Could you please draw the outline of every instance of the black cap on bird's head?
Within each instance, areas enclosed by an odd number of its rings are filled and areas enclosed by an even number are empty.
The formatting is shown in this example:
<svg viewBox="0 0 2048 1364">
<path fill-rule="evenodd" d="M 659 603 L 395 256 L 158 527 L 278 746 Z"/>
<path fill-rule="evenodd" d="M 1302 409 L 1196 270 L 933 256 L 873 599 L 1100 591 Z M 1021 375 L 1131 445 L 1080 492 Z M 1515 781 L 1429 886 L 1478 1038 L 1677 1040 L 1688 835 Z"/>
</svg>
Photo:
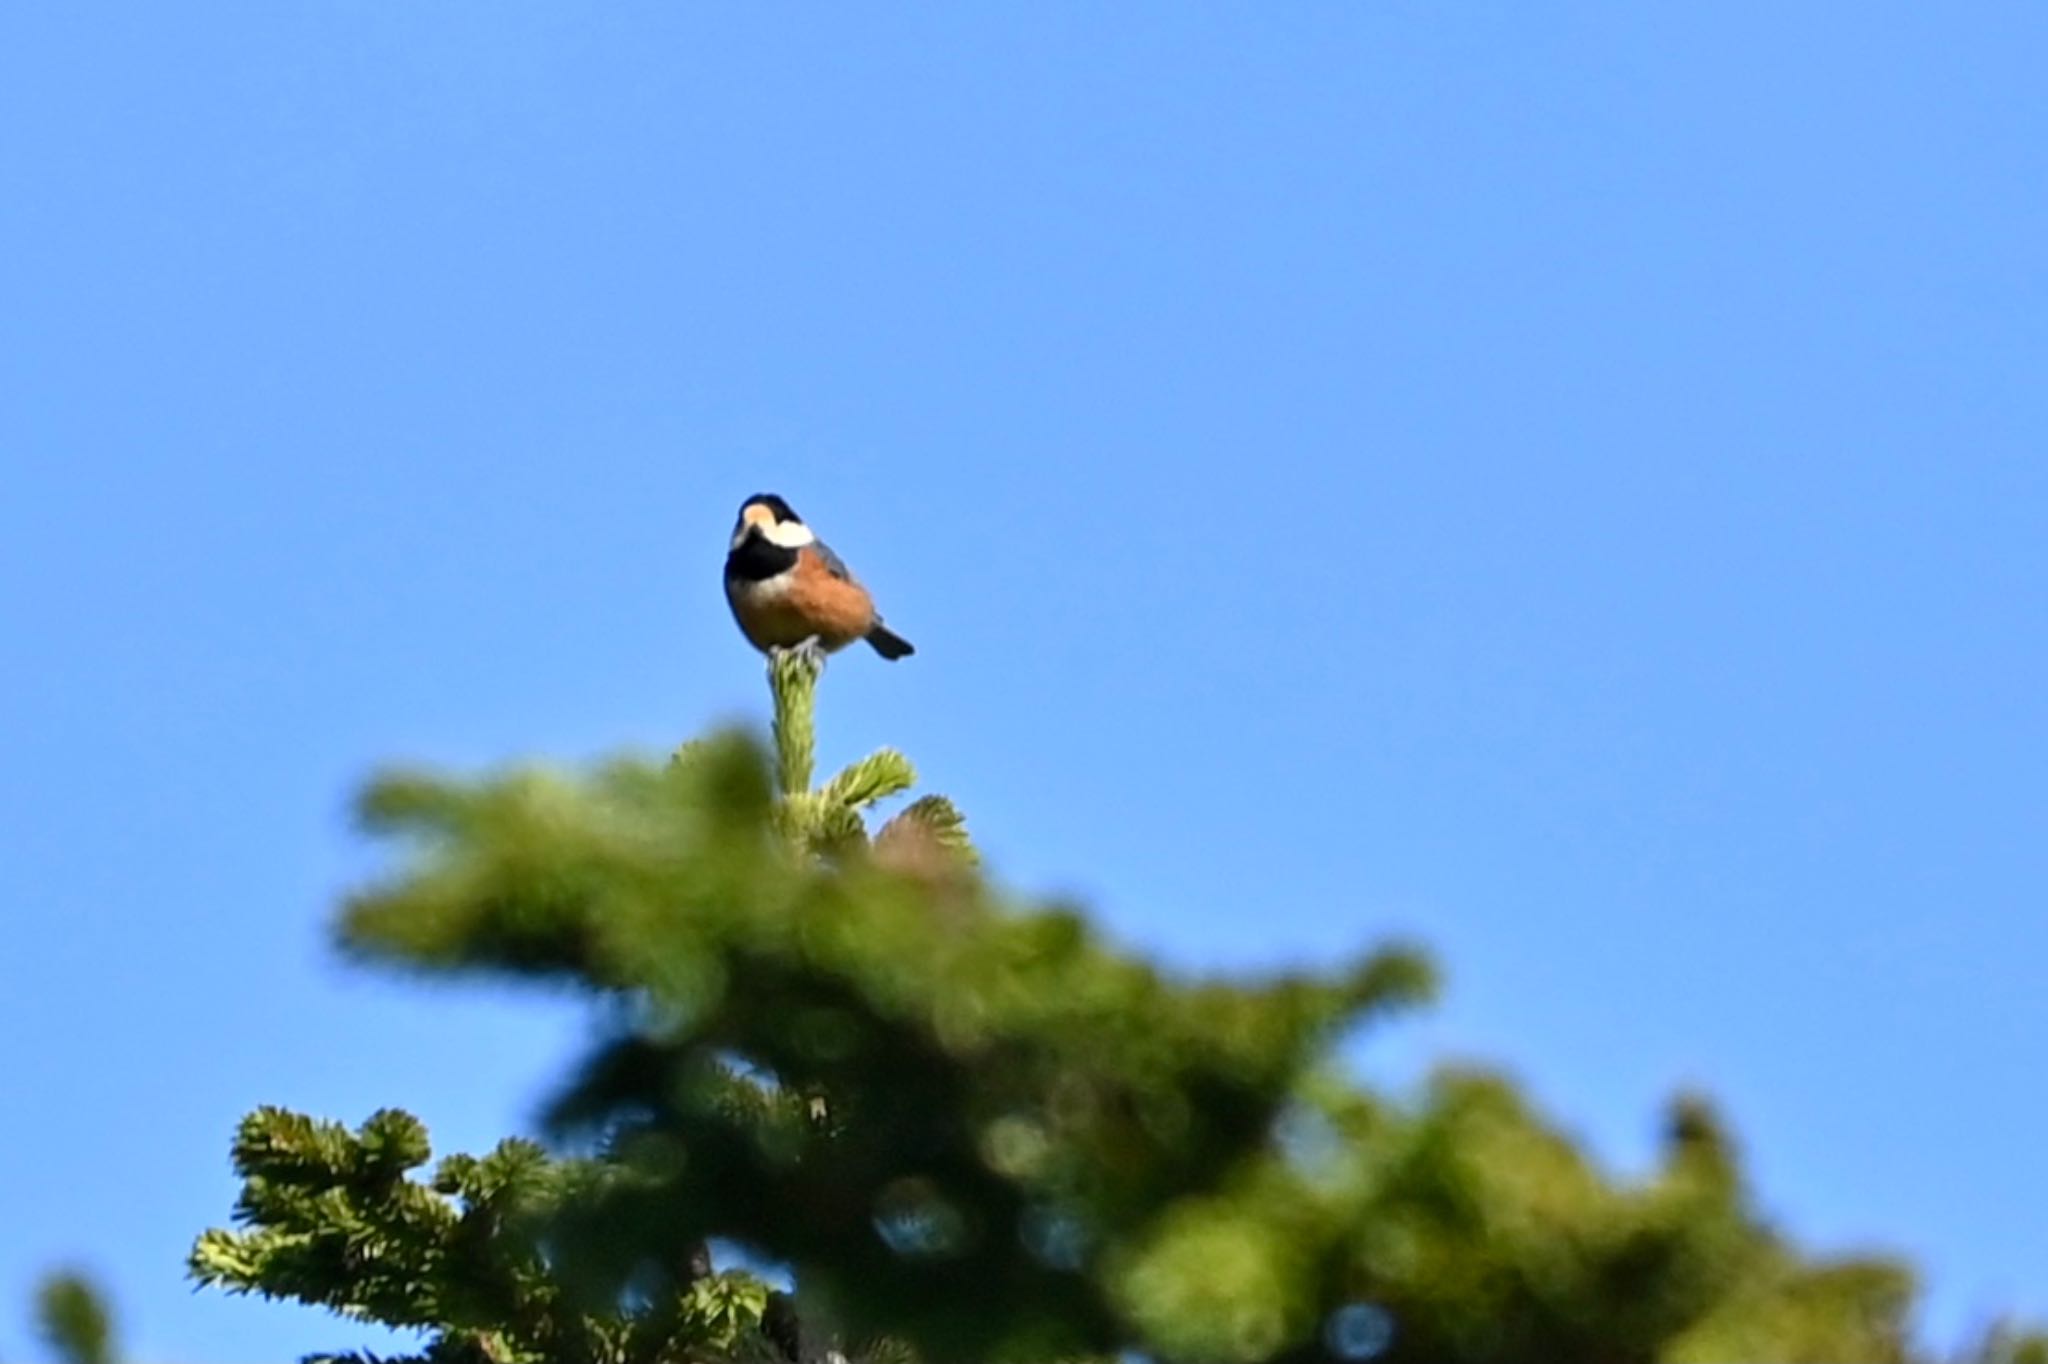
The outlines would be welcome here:
<svg viewBox="0 0 2048 1364">
<path fill-rule="evenodd" d="M 771 518 L 773 523 L 791 523 L 802 524 L 802 520 L 781 496 L 771 493 L 758 493 L 746 499 L 740 510 L 740 519 L 743 523 L 761 520 L 760 512 L 750 517 L 749 513 L 759 508 Z"/>
</svg>

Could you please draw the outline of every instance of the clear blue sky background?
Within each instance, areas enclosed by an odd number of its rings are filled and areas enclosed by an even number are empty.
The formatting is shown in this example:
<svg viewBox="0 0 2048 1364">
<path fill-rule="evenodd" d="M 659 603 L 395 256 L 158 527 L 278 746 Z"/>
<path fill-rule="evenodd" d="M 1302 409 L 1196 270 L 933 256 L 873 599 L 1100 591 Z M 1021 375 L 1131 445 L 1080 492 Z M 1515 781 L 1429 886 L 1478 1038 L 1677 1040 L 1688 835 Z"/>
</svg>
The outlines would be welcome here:
<svg viewBox="0 0 2048 1364">
<path fill-rule="evenodd" d="M 580 1026 L 562 1002 L 390 982 L 340 968 L 324 944 L 334 894 L 375 863 L 344 816 L 352 785 L 380 759 L 472 764 L 667 746 L 721 717 L 762 718 L 761 672 L 724 617 L 717 566 L 740 497 L 779 489 L 846 553 L 922 651 L 902 666 L 850 654 L 830 673 L 823 759 L 896 742 L 966 807 L 1001 873 L 1025 889 L 1082 894 L 1121 936 L 1183 964 L 1244 967 L 1325 957 L 1398 931 L 1432 942 L 1449 970 L 1446 1005 L 1361 1053 L 1395 1078 L 1445 1055 L 1499 1060 L 1622 1169 L 1645 1160 L 1662 1098 L 1697 1083 L 1727 1104 L 1773 1212 L 1815 1247 L 1897 1246 L 1923 1258 L 1937 1336 L 2004 1305 L 2048 1313 L 2048 1179 L 2043 1178 L 2048 732 L 2048 11 L 2037 4 L 1176 3 L 840 6 L 505 1 L 107 4 L 11 5 L 0 22 L 0 1055 L 0 1356 L 33 1354 L 20 1303 L 39 1267 L 75 1256 L 112 1284 L 143 1356 L 249 1364 L 362 1338 L 311 1313 L 187 1293 L 180 1257 L 229 1207 L 226 1141 L 239 1114 L 267 1101 L 350 1119 L 404 1104 L 454 1147 L 526 1126 Z"/>
</svg>

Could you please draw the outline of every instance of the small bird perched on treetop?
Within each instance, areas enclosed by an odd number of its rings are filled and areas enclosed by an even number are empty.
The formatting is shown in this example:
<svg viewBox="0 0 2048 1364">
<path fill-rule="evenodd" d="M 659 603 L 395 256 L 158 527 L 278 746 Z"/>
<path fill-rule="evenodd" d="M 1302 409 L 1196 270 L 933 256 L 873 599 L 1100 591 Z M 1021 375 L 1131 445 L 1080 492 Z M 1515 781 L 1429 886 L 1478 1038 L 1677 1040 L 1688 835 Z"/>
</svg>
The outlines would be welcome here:
<svg viewBox="0 0 2048 1364">
<path fill-rule="evenodd" d="M 724 569 L 725 592 L 736 620 L 749 641 L 762 652 L 806 647 L 829 653 L 864 638 L 885 658 L 892 660 L 914 653 L 913 645 L 884 626 L 871 597 L 839 557 L 820 540 L 780 496 L 759 493 L 742 503 Z"/>
</svg>

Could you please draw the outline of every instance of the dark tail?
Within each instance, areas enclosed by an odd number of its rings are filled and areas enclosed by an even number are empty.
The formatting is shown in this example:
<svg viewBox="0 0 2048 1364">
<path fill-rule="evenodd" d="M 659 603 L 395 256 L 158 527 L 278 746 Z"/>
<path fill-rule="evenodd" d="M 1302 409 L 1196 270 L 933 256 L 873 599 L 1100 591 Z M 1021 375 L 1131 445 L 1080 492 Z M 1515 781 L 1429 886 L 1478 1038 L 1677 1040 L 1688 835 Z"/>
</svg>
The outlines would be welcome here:
<svg viewBox="0 0 2048 1364">
<path fill-rule="evenodd" d="M 910 642 L 888 629 L 878 619 L 866 636 L 867 642 L 884 658 L 892 661 L 912 654 L 916 651 Z"/>
</svg>

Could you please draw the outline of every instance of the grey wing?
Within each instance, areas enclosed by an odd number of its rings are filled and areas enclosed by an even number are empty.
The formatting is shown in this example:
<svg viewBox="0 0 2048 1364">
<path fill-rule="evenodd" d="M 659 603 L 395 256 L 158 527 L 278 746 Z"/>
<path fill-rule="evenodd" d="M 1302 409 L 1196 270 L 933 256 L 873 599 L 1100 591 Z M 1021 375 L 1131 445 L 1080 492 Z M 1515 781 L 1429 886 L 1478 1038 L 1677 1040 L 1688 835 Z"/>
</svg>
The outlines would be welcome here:
<svg viewBox="0 0 2048 1364">
<path fill-rule="evenodd" d="M 857 581 L 843 560 L 821 540 L 814 540 L 812 545 L 821 561 L 831 575 L 844 581 L 851 582 Z"/>
</svg>

